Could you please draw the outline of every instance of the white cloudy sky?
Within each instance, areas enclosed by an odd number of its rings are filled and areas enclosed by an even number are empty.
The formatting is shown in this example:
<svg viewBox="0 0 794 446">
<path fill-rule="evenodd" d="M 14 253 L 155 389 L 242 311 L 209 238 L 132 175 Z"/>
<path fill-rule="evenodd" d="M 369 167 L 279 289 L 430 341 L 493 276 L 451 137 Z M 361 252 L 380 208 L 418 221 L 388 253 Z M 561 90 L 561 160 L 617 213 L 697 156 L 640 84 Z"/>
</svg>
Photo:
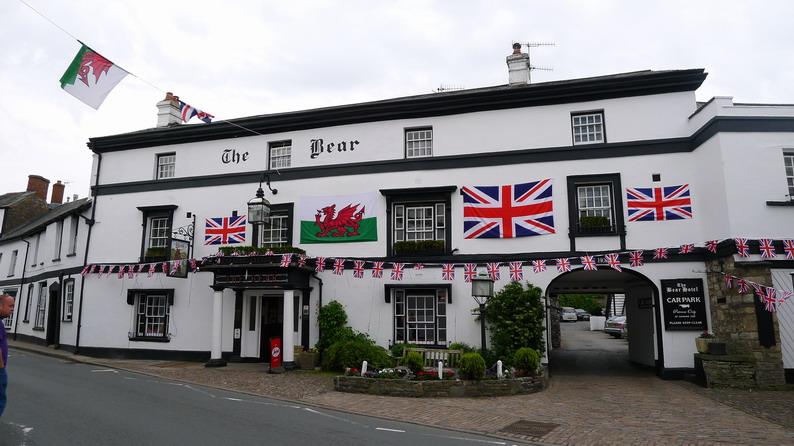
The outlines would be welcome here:
<svg viewBox="0 0 794 446">
<path fill-rule="evenodd" d="M 533 72 L 533 83 L 648 69 L 706 68 L 710 75 L 697 93 L 699 101 L 725 94 L 743 102 L 794 103 L 794 48 L 791 29 L 794 2 L 788 1 L 497 1 L 269 1 L 174 1 L 24 0 L 73 35 L 143 80 L 223 119 L 428 93 L 444 84 L 469 88 L 504 84 L 507 80 L 506 58 L 513 42 L 554 42 L 557 46 L 532 50 L 532 63 L 555 70 Z M 0 150 L 3 168 L 0 177 L 0 193 L 25 189 L 28 173 L 68 182 L 66 193 L 84 196 L 89 192 L 91 153 L 86 146 L 88 138 L 151 128 L 157 122 L 155 105 L 165 94 L 133 76 L 123 80 L 97 112 L 61 90 L 58 81 L 80 46 L 77 42 L 17 0 L 1 0 L 0 5 Z"/>
</svg>

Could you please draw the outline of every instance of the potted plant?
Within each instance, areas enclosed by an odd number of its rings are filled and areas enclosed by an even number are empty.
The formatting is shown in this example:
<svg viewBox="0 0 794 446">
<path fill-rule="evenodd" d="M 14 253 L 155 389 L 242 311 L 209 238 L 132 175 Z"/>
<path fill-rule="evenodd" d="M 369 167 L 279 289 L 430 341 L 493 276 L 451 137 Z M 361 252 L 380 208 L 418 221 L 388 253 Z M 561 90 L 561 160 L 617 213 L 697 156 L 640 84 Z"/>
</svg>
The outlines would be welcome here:
<svg viewBox="0 0 794 446">
<path fill-rule="evenodd" d="M 296 352 L 296 361 L 301 370 L 314 370 L 318 363 L 318 353 L 316 349 L 312 348 L 304 351 Z"/>
<path fill-rule="evenodd" d="M 582 233 L 606 233 L 612 231 L 612 229 L 609 218 L 602 216 L 580 216 L 579 221 L 579 231 Z"/>
<path fill-rule="evenodd" d="M 708 331 L 704 331 L 699 337 L 695 339 L 697 351 L 700 353 L 707 353 L 708 351 L 709 343 L 713 341 L 715 337 L 714 334 Z"/>
</svg>

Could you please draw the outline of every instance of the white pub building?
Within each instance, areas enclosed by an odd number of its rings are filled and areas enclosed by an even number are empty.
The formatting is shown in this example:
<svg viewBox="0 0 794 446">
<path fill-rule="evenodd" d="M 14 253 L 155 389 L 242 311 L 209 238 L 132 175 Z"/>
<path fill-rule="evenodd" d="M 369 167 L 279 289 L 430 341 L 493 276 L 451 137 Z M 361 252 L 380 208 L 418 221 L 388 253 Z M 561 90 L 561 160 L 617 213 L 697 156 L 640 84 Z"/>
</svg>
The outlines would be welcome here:
<svg viewBox="0 0 794 446">
<path fill-rule="evenodd" d="M 781 383 L 794 366 L 794 302 L 784 300 L 792 290 L 794 257 L 794 105 L 734 103 L 730 96 L 698 103 L 694 93 L 707 76 L 703 69 L 635 72 L 530 85 L 528 57 L 517 48 L 507 58 L 509 84 L 293 112 L 262 115 L 198 125 L 181 125 L 178 99 L 170 94 L 158 104 L 157 128 L 91 139 L 93 199 L 84 276 L 73 303 L 79 327 L 60 333 L 60 346 L 91 355 L 209 360 L 208 365 L 222 365 L 229 360 L 268 361 L 270 337 L 282 338 L 285 364 L 293 362 L 293 346 L 311 347 L 318 341 L 317 308 L 333 299 L 345 305 L 350 325 L 385 347 L 401 341 L 442 348 L 455 341 L 480 346 L 480 330 L 469 280 L 475 273 L 492 276 L 497 291 L 514 278 L 542 288 L 548 311 L 547 350 L 558 346 L 557 296 L 566 293 L 625 294 L 630 361 L 656 368 L 661 377 L 675 377 L 696 367 L 695 338 L 708 329 L 727 345 L 728 357 L 755 371 L 757 385 Z M 260 188 L 270 213 L 261 225 L 247 207 Z M 272 249 L 273 256 L 241 249 L 233 255 L 219 247 L 253 246 Z"/>
</svg>

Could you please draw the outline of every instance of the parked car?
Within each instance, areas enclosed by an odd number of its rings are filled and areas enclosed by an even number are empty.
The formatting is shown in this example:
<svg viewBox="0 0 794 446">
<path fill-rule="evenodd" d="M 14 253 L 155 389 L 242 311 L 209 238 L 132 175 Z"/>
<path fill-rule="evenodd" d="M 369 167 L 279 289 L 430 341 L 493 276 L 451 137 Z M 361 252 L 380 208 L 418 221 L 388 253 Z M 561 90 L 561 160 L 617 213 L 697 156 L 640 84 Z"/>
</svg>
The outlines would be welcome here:
<svg viewBox="0 0 794 446">
<path fill-rule="evenodd" d="M 624 338 L 627 334 L 627 325 L 626 316 L 614 316 L 607 319 L 605 325 L 604 332 L 614 337 L 619 338 Z"/>
<path fill-rule="evenodd" d="M 590 313 L 583 309 L 575 309 L 575 311 L 577 315 L 577 319 L 580 320 L 590 320 Z"/>
<path fill-rule="evenodd" d="M 577 314 L 575 309 L 571 307 L 562 307 L 562 311 L 560 316 L 560 320 L 563 321 L 574 321 L 574 322 L 578 320 Z"/>
</svg>

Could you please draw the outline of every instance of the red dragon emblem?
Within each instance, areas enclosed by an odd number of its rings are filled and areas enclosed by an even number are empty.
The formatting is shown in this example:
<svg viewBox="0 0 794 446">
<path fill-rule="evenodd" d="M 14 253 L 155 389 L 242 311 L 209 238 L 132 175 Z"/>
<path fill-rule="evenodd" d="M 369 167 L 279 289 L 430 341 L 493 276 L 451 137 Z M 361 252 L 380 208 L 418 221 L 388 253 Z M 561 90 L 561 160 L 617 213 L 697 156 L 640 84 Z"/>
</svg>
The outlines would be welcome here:
<svg viewBox="0 0 794 446">
<path fill-rule="evenodd" d="M 338 237 L 349 237 L 359 235 L 359 223 L 362 219 L 365 211 L 365 206 L 358 210 L 357 209 L 360 203 L 355 205 L 349 204 L 336 213 L 336 205 L 334 204 L 325 207 L 315 213 L 315 222 L 320 231 L 316 233 L 316 237 L 325 237 L 329 236 Z"/>
<path fill-rule="evenodd" d="M 87 86 L 89 87 L 88 76 L 92 68 L 95 79 L 95 83 L 97 83 L 101 74 L 103 73 L 107 74 L 110 67 L 114 64 L 94 51 L 87 51 L 84 55 L 81 65 L 78 72 L 81 81 Z"/>
</svg>

